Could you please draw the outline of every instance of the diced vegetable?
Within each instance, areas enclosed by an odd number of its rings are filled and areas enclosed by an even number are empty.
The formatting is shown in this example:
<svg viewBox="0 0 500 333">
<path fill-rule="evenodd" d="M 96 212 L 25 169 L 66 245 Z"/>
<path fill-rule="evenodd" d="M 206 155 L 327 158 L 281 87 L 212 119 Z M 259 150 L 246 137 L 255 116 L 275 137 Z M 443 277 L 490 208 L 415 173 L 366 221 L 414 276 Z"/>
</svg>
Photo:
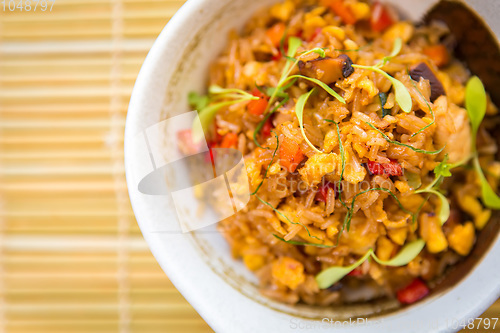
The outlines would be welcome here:
<svg viewBox="0 0 500 333">
<path fill-rule="evenodd" d="M 280 155 L 280 164 L 291 172 L 295 172 L 298 165 L 305 157 L 300 147 L 296 142 L 289 138 L 286 137 L 282 140 L 279 151 Z"/>
<path fill-rule="evenodd" d="M 298 65 L 300 70 L 301 75 L 320 80 L 321 81 L 326 84 L 331 84 L 341 79 L 349 77 L 354 71 L 352 60 L 347 55 L 343 54 L 336 58 L 332 58 L 328 57 L 315 59 L 307 62 L 299 61 Z"/>
<path fill-rule="evenodd" d="M 262 92 L 257 89 L 251 92 L 253 96 L 259 97 L 259 99 L 257 100 L 252 100 L 248 103 L 247 108 L 248 112 L 251 114 L 258 116 L 263 114 L 266 110 L 268 106 L 268 98 Z"/>
<path fill-rule="evenodd" d="M 371 14 L 370 24 L 373 31 L 379 32 L 383 31 L 392 25 L 394 21 L 389 12 L 387 8 L 379 2 L 375 2 L 372 8 L 372 16 Z"/>
<path fill-rule="evenodd" d="M 320 186 L 317 194 L 315 198 L 317 201 L 326 202 L 328 191 L 330 188 L 334 190 L 335 192 L 335 197 L 338 197 L 338 192 L 336 187 L 333 183 L 326 181 L 327 182 L 323 182 Z"/>
<path fill-rule="evenodd" d="M 432 70 L 426 63 L 422 62 L 417 65 L 410 70 L 410 75 L 412 79 L 418 82 L 421 77 L 429 81 L 431 89 L 431 95 L 430 98 L 432 103 L 439 97 L 446 94 L 446 93 L 442 84 Z"/>
<path fill-rule="evenodd" d="M 270 137 L 271 133 L 271 131 L 273 128 L 272 117 L 269 117 L 265 123 L 264 124 L 261 131 L 262 136 L 264 139 Z"/>
<path fill-rule="evenodd" d="M 355 24 L 357 20 L 355 15 L 351 12 L 351 9 L 347 6 L 345 5 L 343 0 L 324 0 L 323 3 L 324 5 L 329 7 L 336 15 L 340 17 L 345 24 L 349 24 L 351 25 Z"/>
<path fill-rule="evenodd" d="M 381 91 L 378 95 L 381 103 L 382 114 L 382 118 L 386 116 L 391 114 L 391 109 L 386 109 L 385 106 L 387 102 L 387 94 L 382 92 Z"/>
<path fill-rule="evenodd" d="M 314 32 L 308 40 L 308 42 L 310 42 L 314 40 L 317 36 L 321 34 L 322 30 L 322 29 L 323 28 L 320 27 L 316 28 Z"/>
<path fill-rule="evenodd" d="M 305 281 L 304 267 L 302 263 L 290 257 L 281 257 L 272 263 L 271 273 L 272 277 L 278 281 L 282 284 L 294 290 L 301 284 Z"/>
<path fill-rule="evenodd" d="M 185 155 L 192 155 L 200 152 L 201 146 L 201 142 L 195 142 L 193 139 L 192 134 L 192 130 L 190 129 L 186 129 L 178 132 L 177 135 L 179 150 Z"/>
<path fill-rule="evenodd" d="M 423 49 L 423 53 L 429 57 L 438 67 L 442 67 L 446 66 L 449 62 L 450 58 L 448 51 L 445 46 L 441 44 L 426 47 Z"/>
<path fill-rule="evenodd" d="M 368 171 L 369 171 L 371 175 L 385 175 L 383 174 L 390 176 L 401 176 L 403 175 L 402 166 L 395 160 L 391 159 L 391 163 L 380 163 L 372 161 L 368 161 L 367 165 L 368 167 Z"/>
<path fill-rule="evenodd" d="M 429 294 L 429 289 L 425 283 L 421 279 L 417 278 L 411 282 L 408 286 L 402 289 L 397 292 L 397 297 L 400 303 L 405 304 L 412 304 L 423 298 Z"/>
<path fill-rule="evenodd" d="M 275 47 L 279 46 L 285 32 L 286 28 L 285 24 L 281 22 L 279 22 L 274 25 L 265 32 L 267 36 Z"/>
<path fill-rule="evenodd" d="M 235 133 L 229 132 L 231 133 L 228 133 L 224 136 L 220 145 L 220 148 L 231 148 L 236 146 L 238 141 L 238 135 Z"/>
<path fill-rule="evenodd" d="M 346 275 L 349 276 L 353 276 L 355 277 L 362 276 L 364 275 L 360 267 L 358 267 L 356 268 Z"/>
</svg>

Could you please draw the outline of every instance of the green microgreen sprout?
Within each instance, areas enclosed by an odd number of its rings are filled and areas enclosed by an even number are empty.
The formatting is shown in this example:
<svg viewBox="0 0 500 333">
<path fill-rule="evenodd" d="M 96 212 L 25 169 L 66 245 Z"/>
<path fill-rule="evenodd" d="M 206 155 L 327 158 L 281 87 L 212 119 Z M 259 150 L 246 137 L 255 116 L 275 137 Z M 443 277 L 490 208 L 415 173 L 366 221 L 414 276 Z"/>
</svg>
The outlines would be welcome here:
<svg viewBox="0 0 500 333">
<path fill-rule="evenodd" d="M 402 41 L 401 38 L 397 38 L 394 43 L 392 53 L 388 56 L 383 58 L 380 62 L 372 66 L 368 66 L 355 64 L 351 65 L 356 68 L 369 70 L 380 74 L 386 78 L 392 83 L 395 93 L 395 97 L 396 101 L 402 110 L 407 113 L 411 112 L 412 108 L 412 101 L 411 96 L 408 90 L 402 82 L 396 79 L 381 69 L 385 64 L 400 53 L 402 45 Z"/>
<path fill-rule="evenodd" d="M 500 198 L 491 187 L 481 167 L 478 156 L 476 145 L 477 134 L 480 126 L 485 116 L 487 107 L 487 98 L 484 86 L 481 81 L 477 76 L 473 76 L 468 82 L 466 86 L 466 109 L 471 123 L 473 155 L 473 165 L 479 178 L 481 186 L 481 194 L 483 202 L 488 208 L 496 209 L 500 209 Z"/>
<path fill-rule="evenodd" d="M 406 265 L 416 258 L 425 246 L 425 240 L 419 239 L 405 245 L 396 256 L 389 260 L 385 261 L 378 258 L 372 249 L 368 250 L 360 259 L 351 265 L 346 267 L 338 266 L 334 266 L 326 269 L 316 275 L 315 279 L 320 289 L 325 289 L 330 287 L 365 262 L 370 256 L 378 263 L 386 266 L 397 267 Z"/>
<path fill-rule="evenodd" d="M 199 123 L 198 121 L 193 122 L 192 135 L 194 141 L 198 142 L 204 137 L 204 131 L 207 131 L 214 118 L 217 111 L 225 107 L 240 103 L 259 99 L 259 98 L 239 89 L 227 89 L 216 86 L 209 87 L 209 94 L 206 96 L 201 96 L 195 93 L 190 93 L 188 97 L 190 104 L 198 108 Z"/>
</svg>

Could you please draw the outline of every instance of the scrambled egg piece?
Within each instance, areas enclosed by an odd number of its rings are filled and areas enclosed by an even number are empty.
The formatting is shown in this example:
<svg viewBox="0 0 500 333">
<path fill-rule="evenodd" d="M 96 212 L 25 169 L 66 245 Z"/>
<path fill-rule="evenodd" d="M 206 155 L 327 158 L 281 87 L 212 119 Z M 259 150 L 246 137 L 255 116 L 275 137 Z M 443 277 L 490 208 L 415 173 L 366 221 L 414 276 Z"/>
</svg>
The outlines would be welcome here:
<svg viewBox="0 0 500 333">
<path fill-rule="evenodd" d="M 310 186 L 316 185 L 321 182 L 322 177 L 327 174 L 335 172 L 337 164 L 339 163 L 339 159 L 336 154 L 330 153 L 332 154 L 317 154 L 311 157 L 299 171 L 302 179 Z"/>
<path fill-rule="evenodd" d="M 293 290 L 294 290 L 301 284 L 305 281 L 304 267 L 302 263 L 292 258 L 288 257 L 283 257 L 274 261 L 272 265 L 272 277 L 279 282 Z"/>
</svg>

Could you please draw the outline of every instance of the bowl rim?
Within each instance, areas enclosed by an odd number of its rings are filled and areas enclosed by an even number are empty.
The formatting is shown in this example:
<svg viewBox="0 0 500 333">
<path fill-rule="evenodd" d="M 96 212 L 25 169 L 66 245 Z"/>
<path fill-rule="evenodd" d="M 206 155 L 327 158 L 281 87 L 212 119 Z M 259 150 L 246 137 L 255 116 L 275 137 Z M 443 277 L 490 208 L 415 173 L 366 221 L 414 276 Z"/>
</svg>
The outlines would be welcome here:
<svg viewBox="0 0 500 333">
<path fill-rule="evenodd" d="M 171 281 L 186 299 L 214 330 L 218 332 L 246 331 L 251 332 L 263 328 L 255 318 L 256 314 L 267 324 L 266 329 L 272 327 L 277 331 L 287 331 L 289 327 L 283 324 L 283 320 L 290 322 L 293 317 L 282 313 L 274 312 L 268 308 L 244 297 L 211 272 L 212 276 L 206 276 L 207 280 L 222 292 L 227 301 L 214 299 L 214 293 L 203 292 L 192 286 L 201 281 L 188 273 L 183 257 L 176 256 L 175 246 L 191 246 L 188 235 L 177 235 L 177 239 L 168 244 L 158 237 L 145 232 L 147 222 L 141 208 L 143 199 L 129 189 L 131 204 L 144 237 L 156 259 Z M 500 237 L 497 237 L 488 252 L 477 264 L 474 270 L 441 296 L 412 306 L 410 311 L 386 315 L 380 323 L 389 332 L 395 332 L 404 327 L 412 331 L 419 332 L 418 328 L 408 327 L 409 323 L 416 324 L 422 321 L 429 321 L 433 325 L 428 332 L 449 332 L 454 331 L 452 323 L 476 317 L 486 310 L 500 295 L 500 277 L 500 269 L 496 272 L 489 268 L 500 266 Z M 212 0 L 189 0 L 179 10 L 161 32 L 147 56 L 141 69 L 134 86 L 126 120 L 124 148 L 125 169 L 128 188 L 136 186 L 130 175 L 131 163 L 134 150 L 131 143 L 137 133 L 146 108 L 144 99 L 158 75 L 156 70 L 163 52 L 168 45 L 179 43 L 178 31 L 197 24 L 195 18 L 200 8 L 208 8 Z M 370 326 L 348 326 L 339 331 L 372 332 Z M 244 311 L 235 311 L 232 301 L 237 301 Z M 220 313 L 232 313 L 233 316 L 221 316 Z M 211 270 L 205 267 L 199 269 L 206 273 Z M 168 246 L 172 253 L 162 252 Z M 483 298 L 478 298 L 478 293 Z"/>
</svg>

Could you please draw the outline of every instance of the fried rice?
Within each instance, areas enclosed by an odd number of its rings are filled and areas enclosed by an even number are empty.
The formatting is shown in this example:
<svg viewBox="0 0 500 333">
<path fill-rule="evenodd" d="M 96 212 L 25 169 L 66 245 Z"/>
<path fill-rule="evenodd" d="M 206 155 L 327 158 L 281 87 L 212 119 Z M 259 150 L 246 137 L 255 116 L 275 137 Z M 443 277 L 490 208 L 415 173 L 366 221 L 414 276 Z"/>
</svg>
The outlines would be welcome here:
<svg viewBox="0 0 500 333">
<path fill-rule="evenodd" d="M 210 71 L 209 85 L 242 90 L 251 93 L 260 99 L 235 103 L 217 110 L 208 139 L 211 147 L 237 148 L 243 155 L 252 193 L 258 191 L 243 210 L 219 223 L 218 228 L 229 244 L 235 259 L 241 260 L 259 279 L 262 293 L 272 299 L 291 304 L 300 302 L 321 306 L 365 301 L 382 297 L 398 297 L 402 303 L 411 303 L 424 296 L 445 271 L 470 253 L 476 240 L 476 234 L 489 221 L 492 211 L 483 205 L 478 175 L 467 163 L 473 144 L 470 121 L 465 108 L 465 86 L 471 75 L 465 66 L 452 55 L 453 39 L 443 24 L 418 25 L 400 20 L 389 6 L 354 0 L 288 0 L 255 13 L 241 33 L 231 32 L 226 50 L 214 61 Z M 390 266 L 368 259 L 339 281 L 327 288 L 320 288 L 316 276 L 329 267 L 346 267 L 356 262 L 371 249 L 381 261 L 391 260 L 406 245 L 419 239 L 425 240 L 425 248 L 406 265 Z M 345 100 L 345 104 L 312 81 L 301 78 L 289 81 L 284 102 L 270 115 L 280 100 L 271 101 L 266 89 L 278 86 L 285 66 L 294 60 L 285 57 L 291 35 L 301 40 L 296 55 L 300 63 L 289 73 L 312 77 L 326 84 Z M 401 51 L 380 66 L 383 71 L 401 82 L 411 97 L 412 109 L 403 111 L 392 82 L 381 73 L 360 67 L 349 67 L 351 73 L 332 74 L 320 66 L 325 59 L 344 59 L 343 65 L 373 66 L 391 54 L 398 39 L 402 44 Z M 495 142 L 484 123 L 477 136 L 477 145 L 481 164 L 492 187 L 497 188 L 500 171 Z M 449 219 L 442 225 L 439 219 L 444 204 L 434 192 L 418 192 L 436 179 L 435 168 L 444 162 L 459 165 L 434 189 L 445 195 L 450 207 Z M 298 98 L 315 89 L 307 101 L 303 113 L 303 136 L 297 111 Z M 424 288 L 415 299 L 405 299 L 402 290 Z M 487 115 L 493 118 L 498 111 L 488 98 Z M 419 65 L 423 66 L 424 74 L 419 76 Z M 363 294 L 351 291 L 364 288 Z"/>
</svg>

